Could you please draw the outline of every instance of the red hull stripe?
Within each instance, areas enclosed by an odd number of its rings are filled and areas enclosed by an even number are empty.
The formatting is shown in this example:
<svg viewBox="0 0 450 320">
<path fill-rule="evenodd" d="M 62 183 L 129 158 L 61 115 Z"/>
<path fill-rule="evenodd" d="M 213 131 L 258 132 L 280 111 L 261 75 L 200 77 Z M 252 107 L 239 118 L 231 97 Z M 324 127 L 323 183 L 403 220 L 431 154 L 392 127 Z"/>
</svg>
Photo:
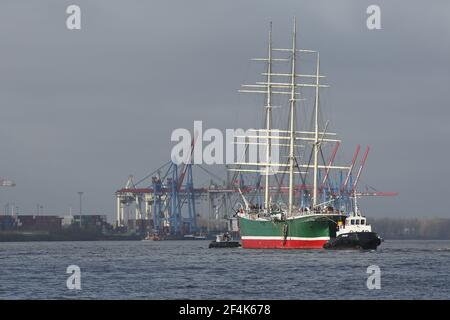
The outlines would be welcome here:
<svg viewBox="0 0 450 320">
<path fill-rule="evenodd" d="M 287 241 L 272 239 L 268 240 L 256 239 L 241 239 L 242 247 L 252 249 L 322 249 L 327 240 L 285 240 Z"/>
</svg>

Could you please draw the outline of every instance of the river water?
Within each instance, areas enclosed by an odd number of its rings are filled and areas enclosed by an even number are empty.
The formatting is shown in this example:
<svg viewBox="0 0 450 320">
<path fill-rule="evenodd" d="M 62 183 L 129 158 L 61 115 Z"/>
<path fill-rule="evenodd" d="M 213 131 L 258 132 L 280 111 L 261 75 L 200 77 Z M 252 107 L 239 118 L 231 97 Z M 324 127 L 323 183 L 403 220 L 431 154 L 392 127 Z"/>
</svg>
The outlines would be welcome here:
<svg viewBox="0 0 450 320">
<path fill-rule="evenodd" d="M 224 249 L 208 249 L 208 241 L 125 241 L 121 242 L 52 242 L 0 243 L 0 299 L 450 299 L 450 241 L 386 241 L 375 251 L 278 250 Z M 79 265 L 81 290 L 68 289 L 66 282 L 71 275 L 66 273 L 68 265 Z M 367 284 L 368 277 L 367 268 L 374 264 L 380 268 L 380 289 L 368 289 Z"/>
</svg>

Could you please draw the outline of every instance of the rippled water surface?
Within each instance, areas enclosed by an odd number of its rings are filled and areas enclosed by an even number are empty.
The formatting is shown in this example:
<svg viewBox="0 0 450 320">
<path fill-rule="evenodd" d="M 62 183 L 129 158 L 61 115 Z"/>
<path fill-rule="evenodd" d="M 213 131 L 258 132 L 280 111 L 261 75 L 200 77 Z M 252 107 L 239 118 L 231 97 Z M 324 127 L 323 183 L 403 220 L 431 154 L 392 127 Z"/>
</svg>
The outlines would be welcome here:
<svg viewBox="0 0 450 320">
<path fill-rule="evenodd" d="M 295 250 L 208 249 L 209 241 L 125 241 L 121 242 L 56 242 L 0 243 L 0 299 L 185 299 L 360 299 L 450 299 L 450 241 L 385 241 L 377 251 L 366 252 L 352 251 Z M 66 269 L 69 265 L 78 265 L 81 270 L 81 290 L 68 290 L 66 284 L 67 277 Z M 368 290 L 366 284 L 368 275 L 366 271 L 369 265 L 378 265 L 381 271 L 381 290 Z"/>
</svg>

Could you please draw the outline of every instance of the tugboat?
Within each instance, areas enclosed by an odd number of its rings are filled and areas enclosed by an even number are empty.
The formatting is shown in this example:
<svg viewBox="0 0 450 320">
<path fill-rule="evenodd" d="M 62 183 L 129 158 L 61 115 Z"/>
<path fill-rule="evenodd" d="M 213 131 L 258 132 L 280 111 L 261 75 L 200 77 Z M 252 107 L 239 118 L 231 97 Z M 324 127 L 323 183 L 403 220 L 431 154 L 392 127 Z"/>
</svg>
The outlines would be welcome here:
<svg viewBox="0 0 450 320">
<path fill-rule="evenodd" d="M 237 241 L 233 241 L 231 235 L 227 232 L 222 235 L 219 235 L 221 234 L 216 235 L 216 240 L 211 242 L 209 246 L 209 248 L 233 248 L 240 247 L 240 243 Z"/>
<path fill-rule="evenodd" d="M 376 250 L 379 245 L 381 244 L 382 240 L 377 233 L 373 232 L 371 225 L 367 224 L 367 218 L 361 214 L 357 206 L 355 195 L 355 210 L 346 219 L 344 224 L 338 222 L 338 229 L 336 232 L 336 238 L 331 239 L 323 245 L 323 249 L 346 249 L 369 250 Z"/>
</svg>

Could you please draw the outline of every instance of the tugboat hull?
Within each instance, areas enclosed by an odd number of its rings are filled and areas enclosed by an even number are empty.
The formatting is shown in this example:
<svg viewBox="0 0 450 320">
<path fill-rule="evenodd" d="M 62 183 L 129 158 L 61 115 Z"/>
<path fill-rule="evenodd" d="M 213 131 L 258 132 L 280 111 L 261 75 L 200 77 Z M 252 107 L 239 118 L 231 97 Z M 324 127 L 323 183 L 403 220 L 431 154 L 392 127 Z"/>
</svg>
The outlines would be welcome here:
<svg viewBox="0 0 450 320">
<path fill-rule="evenodd" d="M 330 240 L 324 244 L 323 248 L 328 249 L 332 249 L 336 250 L 343 249 L 372 250 L 376 250 L 381 243 L 380 237 L 374 232 L 352 232 L 350 233 L 342 234 L 337 237 Z"/>
</svg>

